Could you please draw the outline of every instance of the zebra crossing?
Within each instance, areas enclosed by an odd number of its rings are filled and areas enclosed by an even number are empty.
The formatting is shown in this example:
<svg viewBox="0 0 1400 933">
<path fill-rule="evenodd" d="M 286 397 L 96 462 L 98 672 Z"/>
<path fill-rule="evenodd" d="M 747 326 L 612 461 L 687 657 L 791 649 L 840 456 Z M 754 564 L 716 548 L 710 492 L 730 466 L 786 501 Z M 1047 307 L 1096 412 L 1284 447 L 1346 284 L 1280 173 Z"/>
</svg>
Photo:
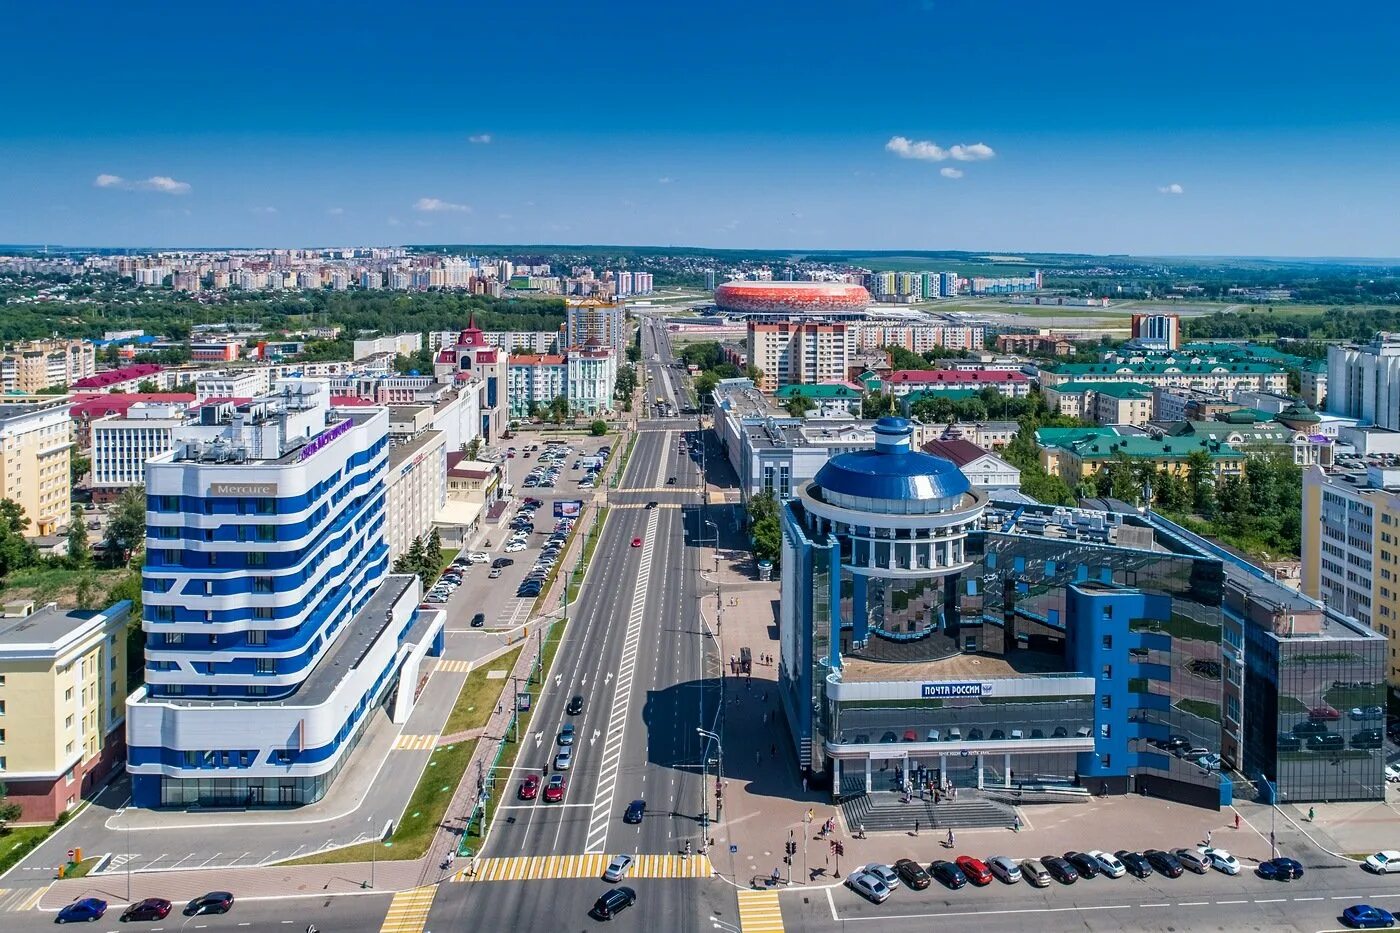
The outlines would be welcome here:
<svg viewBox="0 0 1400 933">
<path fill-rule="evenodd" d="M 381 928 L 381 933 L 422 933 L 432 906 L 436 891 L 436 885 L 427 885 L 410 890 L 398 892 L 394 896 Z"/>
<path fill-rule="evenodd" d="M 436 747 L 438 736 L 426 735 L 400 734 L 396 739 L 393 746 L 395 750 L 430 750 Z"/>
<path fill-rule="evenodd" d="M 436 665 L 435 671 L 440 672 L 467 673 L 471 672 L 472 662 L 468 660 L 458 659 L 440 659 Z"/>
<path fill-rule="evenodd" d="M 741 890 L 737 891 L 740 923 L 740 928 L 743 933 L 784 933 L 784 929 L 778 894 L 773 891 Z"/>
<path fill-rule="evenodd" d="M 39 887 L 0 888 L 0 912 L 20 912 L 33 910 L 37 908 L 40 901 L 51 885 L 45 884 Z"/>
<path fill-rule="evenodd" d="M 603 751 L 603 759 L 590 819 L 585 851 L 591 853 L 603 852 L 606 843 L 607 833 L 613 813 L 613 799 L 620 770 L 626 722 L 630 708 L 633 678 L 640 639 L 659 516 L 655 511 L 649 516 L 622 656 L 614 685 L 613 704 Z"/>
<path fill-rule="evenodd" d="M 604 872 L 613 856 L 605 853 L 587 853 L 580 855 L 500 857 L 477 859 L 472 866 L 456 873 L 451 880 L 458 882 L 512 881 L 597 878 Z M 626 878 L 669 879 L 705 879 L 714 873 L 709 857 L 702 855 L 683 856 L 675 855 L 637 854 Z"/>
</svg>

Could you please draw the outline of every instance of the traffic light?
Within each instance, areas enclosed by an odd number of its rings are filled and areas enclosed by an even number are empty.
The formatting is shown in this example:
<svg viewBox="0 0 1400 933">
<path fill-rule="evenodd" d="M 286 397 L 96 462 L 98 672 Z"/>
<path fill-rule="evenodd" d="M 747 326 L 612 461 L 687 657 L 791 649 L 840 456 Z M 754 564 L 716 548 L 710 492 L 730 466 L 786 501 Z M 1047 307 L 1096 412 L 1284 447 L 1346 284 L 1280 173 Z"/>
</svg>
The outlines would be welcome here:
<svg viewBox="0 0 1400 933">
<path fill-rule="evenodd" d="M 790 839 L 785 846 L 785 851 L 788 856 L 794 855 L 796 852 L 796 843 Z"/>
<path fill-rule="evenodd" d="M 835 853 L 838 857 L 844 855 L 844 844 L 838 841 L 834 843 Z"/>
<path fill-rule="evenodd" d="M 783 861 L 784 859 L 784 864 L 788 865 L 792 865 L 792 857 L 789 855 L 785 855 Z"/>
</svg>

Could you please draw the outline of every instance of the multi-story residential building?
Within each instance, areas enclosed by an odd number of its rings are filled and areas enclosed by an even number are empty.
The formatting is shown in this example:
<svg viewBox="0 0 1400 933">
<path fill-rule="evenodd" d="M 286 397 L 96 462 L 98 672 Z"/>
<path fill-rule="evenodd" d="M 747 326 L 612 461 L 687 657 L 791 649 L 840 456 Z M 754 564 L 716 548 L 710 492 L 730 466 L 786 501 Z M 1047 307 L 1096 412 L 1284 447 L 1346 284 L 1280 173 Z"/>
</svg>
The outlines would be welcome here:
<svg viewBox="0 0 1400 933">
<path fill-rule="evenodd" d="M 1175 350 L 1180 346 L 1181 328 L 1179 315 L 1167 313 L 1132 314 L 1131 321 L 1131 338 L 1134 345 L 1146 350 L 1165 351 Z"/>
<path fill-rule="evenodd" d="M 1281 365 L 1270 363 L 1221 361 L 1212 363 L 1169 362 L 1060 364 L 1040 370 L 1041 386 L 1055 386 L 1065 382 L 1126 383 L 1139 383 L 1154 387 L 1162 385 L 1203 389 L 1227 395 L 1231 392 L 1242 389 L 1281 392 L 1287 389 L 1288 373 Z"/>
<path fill-rule="evenodd" d="M 32 602 L 7 604 L 0 622 L 0 778 L 6 785 L 9 801 L 22 807 L 19 822 L 48 823 L 101 788 L 109 776 L 119 771 L 124 754 L 125 699 L 127 690 L 126 628 L 132 604 L 124 600 L 102 611 L 60 609 L 53 603 L 35 610 Z"/>
<path fill-rule="evenodd" d="M 1145 426 L 1153 417 L 1153 390 L 1145 385 L 1126 383 L 1097 383 L 1093 398 L 1093 420 L 1098 424 L 1119 424 Z"/>
<path fill-rule="evenodd" d="M 1149 461 L 1178 475 L 1186 475 L 1190 454 L 1202 450 L 1210 459 L 1213 473 L 1217 479 L 1242 473 L 1245 453 L 1215 439 L 1191 435 L 1159 437 L 1139 434 L 1121 434 L 1111 426 L 1091 428 L 1040 428 L 1035 435 L 1040 450 L 1040 462 L 1048 473 L 1062 477 L 1073 487 L 1080 479 L 1094 474 L 1119 457 Z"/>
<path fill-rule="evenodd" d="M 71 508 L 71 487 L 70 462 L 72 442 L 71 402 L 66 398 L 40 397 L 16 398 L 0 403 L 0 498 L 10 499 L 18 504 L 30 521 L 26 533 L 35 536 L 52 535 L 69 520 Z"/>
<path fill-rule="evenodd" d="M 97 392 L 112 393 L 134 393 L 139 391 L 139 386 L 143 381 L 156 380 L 164 368 L 160 364 L 141 363 L 105 371 L 72 382 L 69 387 L 73 393 Z"/>
<path fill-rule="evenodd" d="M 566 393 L 571 412 L 590 416 L 611 411 L 613 407 L 613 394 L 616 387 L 618 367 L 617 355 L 612 348 L 595 339 L 582 346 L 569 348 L 566 357 Z"/>
<path fill-rule="evenodd" d="M 509 357 L 507 364 L 508 403 L 510 416 L 517 419 L 528 417 L 535 408 L 546 409 L 557 398 L 563 397 L 567 399 L 567 386 L 568 368 L 566 358 L 561 355 L 516 354 Z"/>
<path fill-rule="evenodd" d="M 400 355 L 409 356 L 423 349 L 423 333 L 401 333 L 396 335 L 382 335 L 366 338 L 357 338 L 353 343 L 353 359 L 357 361 L 373 356 L 386 353 L 395 356 Z"/>
<path fill-rule="evenodd" d="M 1037 269 L 1032 275 L 1016 277 L 971 277 L 968 281 L 968 291 L 974 295 L 996 295 L 1029 293 L 1039 290 L 1042 286 L 1042 273 Z"/>
<path fill-rule="evenodd" d="M 1360 467 L 1326 469 L 1316 465 L 1304 472 L 1303 503 L 1302 590 L 1336 610 L 1352 616 L 1389 639 L 1387 680 L 1393 692 L 1400 687 L 1400 457 L 1377 457 Z"/>
<path fill-rule="evenodd" d="M 0 354 L 0 386 L 6 393 L 32 394 L 59 387 L 68 387 L 79 380 L 96 375 L 95 348 L 92 342 L 79 339 L 54 339 L 20 343 Z"/>
<path fill-rule="evenodd" d="M 1030 379 L 1024 373 L 999 369 L 937 369 L 933 370 L 897 370 L 880 380 L 881 387 L 895 396 L 901 396 L 910 392 L 942 387 L 965 389 L 980 391 L 985 388 L 993 388 L 999 393 L 1010 398 L 1022 398 L 1028 396 L 1030 391 Z"/>
<path fill-rule="evenodd" d="M 561 331 L 502 331 L 498 332 L 492 331 L 484 332 L 483 336 L 487 343 L 508 353 L 545 354 L 558 353 L 561 348 Z"/>
<path fill-rule="evenodd" d="M 1240 406 L 1221 393 L 1200 389 L 1167 385 L 1153 386 L 1153 420 L 1161 422 L 1171 422 L 1183 420 L 1208 420 L 1235 409 Z M 1098 385 L 1094 383 L 1085 385 Z"/>
<path fill-rule="evenodd" d="M 93 500 L 97 502 L 112 502 L 126 489 L 145 485 L 145 461 L 172 450 L 174 431 L 185 423 L 189 403 L 142 402 L 129 405 L 124 414 L 105 417 L 91 423 L 92 451 L 91 483 Z"/>
<path fill-rule="evenodd" d="M 1389 430 L 1400 430 L 1400 333 L 1379 333 L 1366 345 L 1329 346 L 1326 384 L 1327 410 L 1332 413 L 1349 417 Z"/>
<path fill-rule="evenodd" d="M 389 558 L 391 562 L 408 551 L 415 537 L 427 537 L 446 501 L 447 450 L 444 432 L 428 429 L 420 429 L 409 435 L 392 437 L 386 483 L 387 490 L 385 539 L 389 548 Z M 427 411 L 429 425 L 432 412 L 431 406 L 423 406 Z"/>
<path fill-rule="evenodd" d="M 1048 410 L 1065 416 L 1088 420 L 1093 417 L 1094 402 L 1099 384 L 1074 381 L 1043 387 L 1042 394 Z"/>
<path fill-rule="evenodd" d="M 998 334 L 996 338 L 996 347 L 999 352 L 1032 355 L 1062 356 L 1071 355 L 1076 351 L 1075 343 L 1066 337 L 1053 334 L 1017 334 Z"/>
<path fill-rule="evenodd" d="M 886 347 L 899 347 L 918 353 L 936 349 L 981 350 L 985 345 L 986 327 L 980 324 L 951 324 L 939 322 L 914 323 L 869 320 L 846 323 L 852 351 L 875 349 Z"/>
<path fill-rule="evenodd" d="M 747 355 L 749 363 L 760 370 L 759 389 L 769 393 L 789 384 L 810 384 L 845 381 L 849 351 L 846 323 L 787 321 L 770 323 L 750 321 L 747 327 Z"/>
<path fill-rule="evenodd" d="M 594 339 L 611 348 L 620 357 L 624 354 L 630 334 L 625 317 L 625 306 L 620 303 L 612 303 L 595 300 L 568 301 L 566 312 L 564 346 L 581 346 Z"/>
<path fill-rule="evenodd" d="M 207 404 L 177 432 L 172 451 L 147 463 L 147 559 L 143 574 L 143 627 L 147 633 L 145 685 L 127 699 L 128 741 L 133 804 L 139 807 L 286 806 L 311 803 L 324 796 L 383 704 L 394 722 L 403 723 L 413 708 L 422 658 L 441 651 L 443 614 L 417 609 L 421 589 L 416 576 L 390 576 L 385 528 L 389 413 L 381 408 L 334 410 L 324 382 L 287 380 L 251 402 Z"/>
<path fill-rule="evenodd" d="M 1328 393 L 1328 371 L 1326 361 L 1314 360 L 1300 368 L 1300 396 L 1303 402 L 1314 410 L 1322 409 L 1327 399 Z"/>
</svg>

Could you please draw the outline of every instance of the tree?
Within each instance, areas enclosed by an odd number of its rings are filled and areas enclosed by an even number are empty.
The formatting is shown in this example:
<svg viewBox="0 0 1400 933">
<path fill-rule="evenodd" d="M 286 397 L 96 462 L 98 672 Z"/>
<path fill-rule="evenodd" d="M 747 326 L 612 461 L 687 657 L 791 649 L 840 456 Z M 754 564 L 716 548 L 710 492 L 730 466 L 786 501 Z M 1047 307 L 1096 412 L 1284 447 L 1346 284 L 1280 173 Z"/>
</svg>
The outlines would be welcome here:
<svg viewBox="0 0 1400 933">
<path fill-rule="evenodd" d="M 432 351 L 425 348 L 410 354 L 400 354 L 395 356 L 394 363 L 395 371 L 401 374 L 416 372 L 420 374 L 431 375 L 434 370 L 434 357 Z"/>
<path fill-rule="evenodd" d="M 118 498 L 109 520 L 103 547 L 114 560 L 119 557 L 124 566 L 129 566 L 134 553 L 143 544 L 146 531 L 146 497 L 144 487 L 125 488 Z"/>
<path fill-rule="evenodd" d="M 79 506 L 75 505 L 72 510 L 67 535 L 67 560 L 70 566 L 79 569 L 88 566 L 91 562 L 91 550 L 85 525 L 85 518 L 83 509 Z"/>
<path fill-rule="evenodd" d="M 138 382 L 137 388 L 137 392 L 143 394 L 154 394 L 160 391 L 158 384 L 154 381 L 149 379 L 143 379 Z"/>
<path fill-rule="evenodd" d="M 424 547 L 423 567 L 430 575 L 430 580 L 435 578 L 442 565 L 442 548 L 440 535 L 437 527 L 432 527 Z"/>
<path fill-rule="evenodd" d="M 794 394 L 785 401 L 784 406 L 788 413 L 795 418 L 803 418 L 816 404 L 808 398 L 799 394 Z"/>
<path fill-rule="evenodd" d="M 1210 456 L 1203 450 L 1194 450 L 1188 455 L 1186 466 L 1187 474 L 1186 481 L 1193 510 L 1200 515 L 1209 516 L 1215 512 L 1214 477 Z"/>
<path fill-rule="evenodd" d="M 462 446 L 462 450 L 466 455 L 468 460 L 476 460 L 480 453 L 483 442 L 482 437 L 476 436 L 470 441 Z"/>
<path fill-rule="evenodd" d="M 36 546 L 22 535 L 30 523 L 19 504 L 7 499 L 0 499 L 0 577 L 6 576 L 14 571 L 35 565 L 38 561 L 38 554 Z"/>
<path fill-rule="evenodd" d="M 756 559 L 771 561 L 775 567 L 779 564 L 781 553 L 781 530 L 778 515 L 778 504 L 774 493 L 769 489 L 752 496 L 748 508 L 753 553 Z"/>
<path fill-rule="evenodd" d="M 0 783 L 0 829 L 4 829 L 5 825 L 20 818 L 22 811 L 20 805 L 8 801 L 8 788 L 4 783 Z"/>
<path fill-rule="evenodd" d="M 568 418 L 570 411 L 569 405 L 567 397 L 563 395 L 558 395 L 550 402 L 549 409 L 549 415 L 555 424 L 561 424 Z"/>
<path fill-rule="evenodd" d="M 86 476 L 91 467 L 91 460 L 89 457 L 76 453 L 70 451 L 70 485 L 74 486 L 78 486 L 83 478 Z"/>
<path fill-rule="evenodd" d="M 863 395 L 861 409 L 861 417 L 867 419 L 876 419 L 894 412 L 894 396 L 875 392 L 870 392 Z"/>
<path fill-rule="evenodd" d="M 606 435 L 608 429 L 606 421 L 599 419 L 592 421 L 590 427 L 590 432 L 593 437 L 600 437 Z"/>
</svg>

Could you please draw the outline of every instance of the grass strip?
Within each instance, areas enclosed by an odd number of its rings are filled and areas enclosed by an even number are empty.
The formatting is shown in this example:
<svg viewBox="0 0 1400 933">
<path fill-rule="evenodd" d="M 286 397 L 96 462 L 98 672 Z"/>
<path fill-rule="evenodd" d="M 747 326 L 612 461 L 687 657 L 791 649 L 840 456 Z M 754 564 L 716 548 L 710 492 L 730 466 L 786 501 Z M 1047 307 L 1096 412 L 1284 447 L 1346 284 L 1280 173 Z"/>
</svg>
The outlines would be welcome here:
<svg viewBox="0 0 1400 933">
<path fill-rule="evenodd" d="M 603 530 L 604 524 L 608 516 L 608 507 L 604 506 L 599 508 L 596 519 L 584 543 L 581 560 L 577 568 L 571 573 L 567 589 L 567 599 L 571 604 L 577 599 L 577 595 Z"/>
<path fill-rule="evenodd" d="M 483 727 L 500 699 L 504 683 L 509 683 L 509 673 L 513 669 L 521 649 L 517 646 L 486 665 L 472 671 L 465 681 L 442 732 L 443 735 L 451 735 L 471 729 Z M 505 681 L 487 679 L 487 673 L 503 669 L 507 676 Z"/>
<path fill-rule="evenodd" d="M 52 824 L 37 826 L 29 826 L 7 827 L 0 831 L 0 874 L 18 863 L 54 832 L 56 826 Z"/>
</svg>

